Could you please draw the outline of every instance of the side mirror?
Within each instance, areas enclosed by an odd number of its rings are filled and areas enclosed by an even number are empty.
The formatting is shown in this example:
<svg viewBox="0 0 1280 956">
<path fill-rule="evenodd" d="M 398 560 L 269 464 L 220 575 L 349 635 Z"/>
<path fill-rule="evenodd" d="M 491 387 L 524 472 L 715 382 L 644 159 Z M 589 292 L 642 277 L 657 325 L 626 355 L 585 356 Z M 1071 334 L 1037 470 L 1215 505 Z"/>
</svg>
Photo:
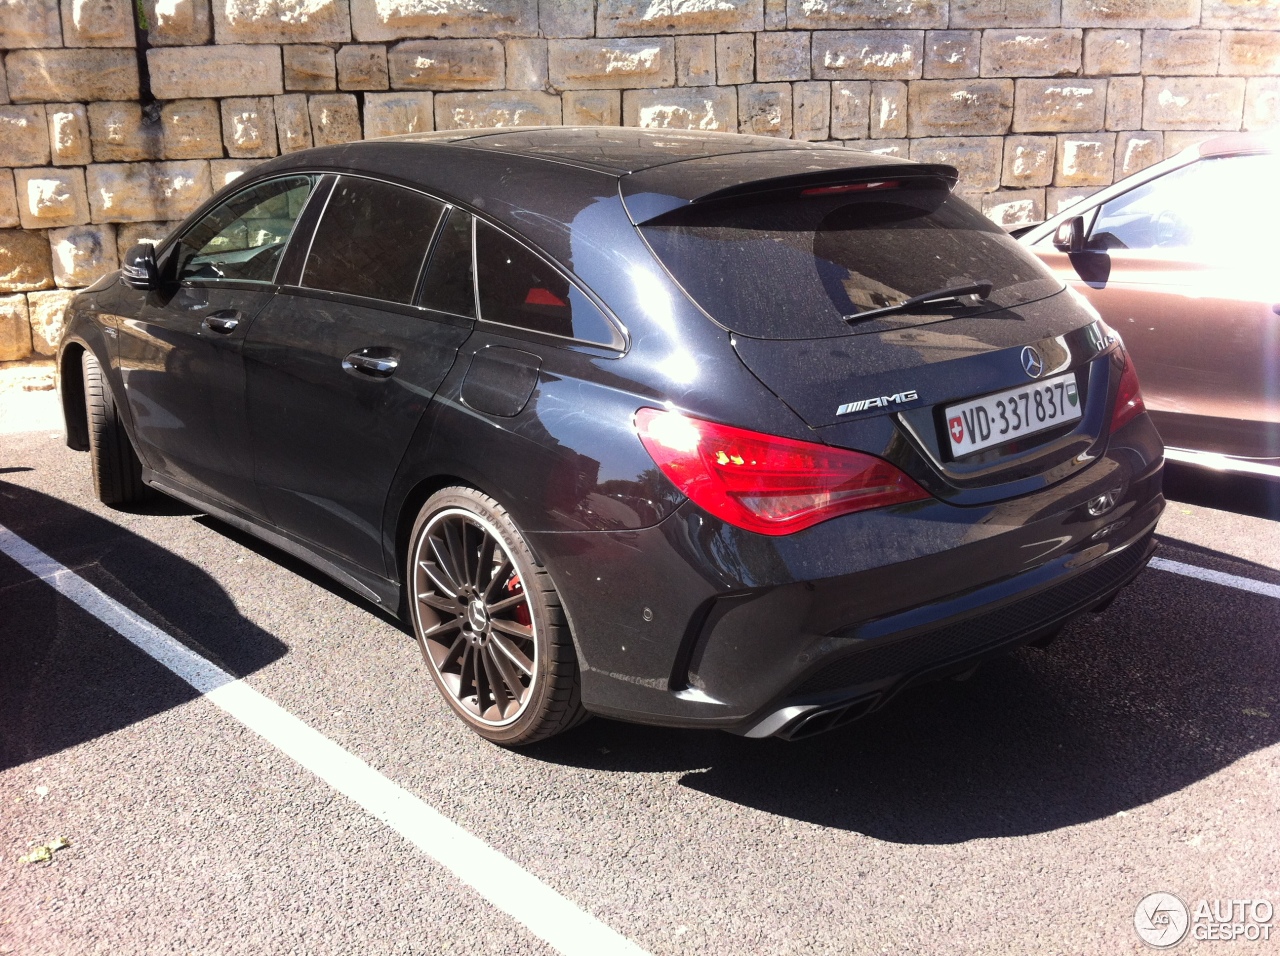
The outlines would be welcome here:
<svg viewBox="0 0 1280 956">
<path fill-rule="evenodd" d="M 1062 252 L 1075 253 L 1083 252 L 1085 248 L 1084 225 L 1083 217 L 1076 216 L 1062 222 L 1057 228 L 1052 241 L 1055 248 Z"/>
<path fill-rule="evenodd" d="M 134 288 L 147 290 L 156 288 L 160 283 L 159 273 L 153 243 L 143 242 L 130 247 L 125 254 L 120 276 L 125 283 Z"/>
</svg>

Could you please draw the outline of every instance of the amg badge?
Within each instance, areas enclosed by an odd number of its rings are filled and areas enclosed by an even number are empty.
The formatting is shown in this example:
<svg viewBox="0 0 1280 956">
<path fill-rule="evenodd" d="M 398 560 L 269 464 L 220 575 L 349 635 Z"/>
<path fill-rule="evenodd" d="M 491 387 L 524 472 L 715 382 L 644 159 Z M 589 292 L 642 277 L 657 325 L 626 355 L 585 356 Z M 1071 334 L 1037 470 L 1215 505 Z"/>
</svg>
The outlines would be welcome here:
<svg viewBox="0 0 1280 956">
<path fill-rule="evenodd" d="M 908 390 L 893 395 L 874 397 L 843 404 L 837 408 L 837 416 L 864 411 L 875 408 L 886 408 L 894 404 L 908 403 L 918 399 L 918 393 L 914 390 Z"/>
</svg>

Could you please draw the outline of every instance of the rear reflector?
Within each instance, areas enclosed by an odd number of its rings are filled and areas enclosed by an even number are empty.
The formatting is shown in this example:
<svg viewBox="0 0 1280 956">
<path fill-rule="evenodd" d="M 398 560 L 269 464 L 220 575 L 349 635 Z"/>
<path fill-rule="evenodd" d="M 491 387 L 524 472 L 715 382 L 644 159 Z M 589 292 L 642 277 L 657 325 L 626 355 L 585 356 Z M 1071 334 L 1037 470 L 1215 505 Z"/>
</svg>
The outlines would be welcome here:
<svg viewBox="0 0 1280 956">
<path fill-rule="evenodd" d="M 892 180 L 888 181 L 879 181 L 809 188 L 801 191 L 801 196 L 818 196 L 845 193 L 860 192 L 879 189 L 894 188 L 900 186 L 900 181 Z"/>
<path fill-rule="evenodd" d="M 1117 392 L 1111 424 L 1111 431 L 1114 432 L 1145 411 L 1145 405 L 1142 397 L 1138 378 L 1133 360 L 1122 346 L 1119 353 L 1124 364 Z"/>
<path fill-rule="evenodd" d="M 787 535 L 840 515 L 927 498 L 929 494 L 894 465 L 873 456 L 819 444 L 771 436 L 652 408 L 641 408 L 634 421 L 642 443 L 663 472 L 683 493 L 706 511 L 735 526 L 767 535 Z"/>
</svg>

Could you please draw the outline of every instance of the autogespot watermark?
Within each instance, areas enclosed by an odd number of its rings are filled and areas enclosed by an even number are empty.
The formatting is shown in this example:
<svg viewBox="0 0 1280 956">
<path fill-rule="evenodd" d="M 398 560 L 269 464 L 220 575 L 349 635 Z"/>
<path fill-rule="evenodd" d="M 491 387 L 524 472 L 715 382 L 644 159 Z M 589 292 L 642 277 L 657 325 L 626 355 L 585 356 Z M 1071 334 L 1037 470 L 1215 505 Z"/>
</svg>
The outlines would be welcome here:
<svg viewBox="0 0 1280 956">
<path fill-rule="evenodd" d="M 1271 938 L 1275 913 L 1273 904 L 1267 899 L 1234 899 L 1200 900 L 1190 909 L 1178 896 L 1168 892 L 1155 892 L 1143 898 L 1135 909 L 1134 926 L 1140 940 L 1155 948 L 1166 949 L 1175 946 L 1188 936 L 1200 941 L 1231 941 L 1235 940 L 1266 941 Z"/>
</svg>

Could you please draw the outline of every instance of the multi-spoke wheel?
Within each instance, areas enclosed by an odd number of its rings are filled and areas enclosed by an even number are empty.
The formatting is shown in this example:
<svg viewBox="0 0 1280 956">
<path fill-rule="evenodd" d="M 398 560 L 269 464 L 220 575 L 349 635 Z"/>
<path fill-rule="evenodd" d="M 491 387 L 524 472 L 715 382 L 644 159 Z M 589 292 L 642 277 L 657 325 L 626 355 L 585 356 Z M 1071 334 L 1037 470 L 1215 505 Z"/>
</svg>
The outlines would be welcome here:
<svg viewBox="0 0 1280 956">
<path fill-rule="evenodd" d="M 471 488 L 455 487 L 438 492 L 424 505 L 412 532 L 407 575 L 412 616 L 417 637 L 433 678 L 451 706 L 473 729 L 492 741 L 509 745 L 530 743 L 569 728 L 586 717 L 579 700 L 579 674 L 567 626 L 556 592 L 545 570 L 537 566 L 517 529 L 498 503 Z"/>
</svg>

